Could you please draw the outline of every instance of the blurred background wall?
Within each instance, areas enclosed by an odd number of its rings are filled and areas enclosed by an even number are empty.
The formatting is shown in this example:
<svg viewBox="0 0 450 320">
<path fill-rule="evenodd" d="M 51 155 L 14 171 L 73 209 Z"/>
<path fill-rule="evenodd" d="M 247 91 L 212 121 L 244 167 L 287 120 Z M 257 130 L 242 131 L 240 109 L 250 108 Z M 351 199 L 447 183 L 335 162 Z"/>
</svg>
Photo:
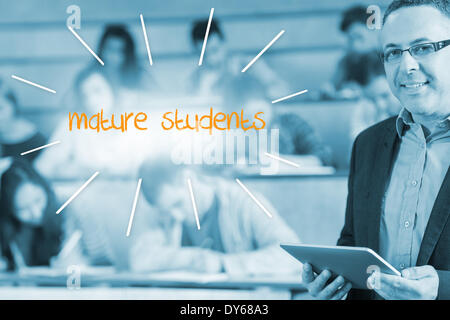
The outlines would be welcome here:
<svg viewBox="0 0 450 320">
<path fill-rule="evenodd" d="M 354 4 L 368 5 L 375 3 L 382 7 L 388 5 L 388 0 L 347 0 L 343 1 L 329 0 L 285 0 L 281 1 L 253 0 L 206 1 L 200 0 L 178 1 L 151 1 L 139 0 L 133 1 L 109 0 L 83 1 L 21 0 L 15 5 L 7 5 L 5 1 L 1 1 L 0 18 L 0 75 L 16 74 L 28 79 L 35 79 L 60 93 L 68 91 L 77 72 L 93 58 L 66 28 L 67 6 L 78 5 L 81 9 L 81 29 L 76 32 L 95 50 L 104 25 L 118 22 L 126 24 L 134 34 L 138 50 L 144 66 L 148 66 L 146 53 L 139 18 L 140 12 L 145 16 L 154 63 L 151 72 L 162 86 L 184 89 L 187 77 L 197 65 L 198 57 L 193 52 L 189 36 L 192 21 L 199 18 L 207 18 L 211 7 L 215 8 L 215 17 L 221 20 L 227 41 L 232 50 L 255 55 L 282 29 L 287 31 L 263 57 L 278 75 L 288 82 L 293 91 L 307 88 L 311 90 L 318 88 L 331 77 L 338 60 L 342 56 L 345 40 L 339 29 L 340 16 L 343 10 Z M 50 134 L 52 127 L 51 119 L 61 107 L 60 95 L 45 94 L 18 83 L 10 83 L 20 98 L 19 105 L 28 118 L 45 120 L 39 121 L 43 133 Z"/>
<path fill-rule="evenodd" d="M 312 91 L 317 90 L 331 78 L 338 62 L 344 53 L 345 38 L 339 29 L 342 11 L 355 4 L 367 6 L 375 4 L 385 9 L 390 0 L 285 0 L 281 1 L 257 0 L 230 0 L 226 1 L 184 0 L 157 1 L 141 0 L 108 0 L 84 1 L 20 0 L 12 4 L 0 1 L 0 73 L 14 89 L 19 99 L 20 112 L 38 126 L 39 130 L 49 137 L 56 123 L 66 112 L 61 97 L 70 90 L 77 73 L 94 59 L 66 28 L 66 19 L 71 15 L 65 11 L 71 5 L 78 5 L 81 9 L 81 29 L 76 31 L 95 51 L 104 26 L 109 23 L 124 23 L 132 31 L 142 65 L 147 68 L 162 87 L 175 91 L 185 91 L 189 76 L 197 66 L 198 56 L 194 51 L 190 42 L 190 32 L 192 21 L 200 18 L 207 19 L 211 7 L 215 8 L 214 18 L 220 19 L 228 45 L 233 51 L 254 56 L 283 28 L 286 32 L 264 56 L 264 60 L 289 86 L 290 92 L 280 93 L 280 96 L 305 89 Z M 334 244 L 343 223 L 346 193 L 346 173 L 334 177 L 312 178 L 290 181 L 248 181 L 249 186 L 265 194 L 294 229 L 303 241 L 324 244 Z M 337 158 L 337 169 L 347 168 L 352 141 L 349 137 L 349 120 L 353 105 L 342 101 L 337 103 L 331 102 L 314 102 L 295 111 L 313 125 L 322 139 L 332 146 Z M 9 79 L 12 73 L 56 90 L 58 95 L 49 94 Z M 141 12 L 145 18 L 154 64 L 149 66 L 139 18 Z M 62 199 L 72 193 L 76 184 L 69 184 L 68 189 L 63 183 L 55 186 Z M 136 182 L 131 180 L 127 186 L 131 195 Z M 129 203 L 123 201 L 124 212 L 128 217 Z M 104 195 L 105 199 L 112 196 Z"/>
</svg>

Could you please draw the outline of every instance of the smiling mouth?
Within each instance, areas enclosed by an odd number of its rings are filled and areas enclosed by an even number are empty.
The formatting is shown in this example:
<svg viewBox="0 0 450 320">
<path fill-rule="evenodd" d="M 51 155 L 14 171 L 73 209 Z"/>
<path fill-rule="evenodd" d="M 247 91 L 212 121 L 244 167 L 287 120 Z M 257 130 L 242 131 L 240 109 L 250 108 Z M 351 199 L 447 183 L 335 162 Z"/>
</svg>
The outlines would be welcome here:
<svg viewBox="0 0 450 320">
<path fill-rule="evenodd" d="M 422 87 L 430 83 L 428 82 L 430 81 L 426 81 L 424 82 L 420 82 L 410 83 L 400 84 L 400 88 L 401 87 L 409 89 L 413 89 Z"/>
</svg>

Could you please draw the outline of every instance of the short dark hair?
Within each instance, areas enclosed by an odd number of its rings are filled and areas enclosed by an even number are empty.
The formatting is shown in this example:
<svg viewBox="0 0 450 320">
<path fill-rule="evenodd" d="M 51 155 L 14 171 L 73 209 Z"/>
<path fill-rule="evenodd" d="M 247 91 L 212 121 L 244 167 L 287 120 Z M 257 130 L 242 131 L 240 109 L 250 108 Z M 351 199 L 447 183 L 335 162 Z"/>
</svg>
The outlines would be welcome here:
<svg viewBox="0 0 450 320">
<path fill-rule="evenodd" d="M 147 202 L 153 205 L 155 204 L 160 195 L 162 187 L 165 185 L 173 185 L 184 171 L 185 170 L 189 170 L 200 176 L 205 176 L 205 167 L 201 164 L 197 164 L 175 163 L 167 152 L 165 150 L 160 154 L 151 156 L 143 161 L 138 170 L 139 177 L 142 178 L 142 192 Z"/>
<path fill-rule="evenodd" d="M 170 159 L 165 159 L 161 161 L 163 159 L 156 159 L 158 160 L 150 159 L 146 159 L 143 163 L 139 169 L 139 176 L 143 179 L 142 184 L 142 190 L 143 194 L 147 201 L 151 204 L 155 204 L 160 192 L 163 185 L 168 183 L 172 183 L 179 172 L 179 168 L 170 161 Z"/>
<path fill-rule="evenodd" d="M 207 18 L 206 20 L 198 20 L 194 21 L 193 26 L 191 32 L 191 39 L 193 44 L 195 45 L 199 42 L 203 41 L 206 31 L 208 22 Z M 213 19 L 210 26 L 209 35 L 218 35 L 222 41 L 225 39 L 224 35 L 221 29 L 219 21 Z"/>
<path fill-rule="evenodd" d="M 355 23 L 366 24 L 367 20 L 370 16 L 367 12 L 366 8 L 362 6 L 353 6 L 355 7 L 351 7 L 344 11 L 342 18 L 342 20 L 340 26 L 340 30 L 343 32 L 347 32 L 351 25 Z"/>
<path fill-rule="evenodd" d="M 383 23 L 384 24 L 391 13 L 399 9 L 407 7 L 428 6 L 434 7 L 450 18 L 450 0 L 394 0 L 389 6 L 384 14 Z"/>
<path fill-rule="evenodd" d="M 125 45 L 125 50 L 124 55 L 125 61 L 122 67 L 125 70 L 129 70 L 134 71 L 137 66 L 137 62 L 138 60 L 136 52 L 135 44 L 132 36 L 125 25 L 119 24 L 111 24 L 105 26 L 104 30 L 99 43 L 98 53 L 100 58 L 104 57 L 105 46 L 108 39 L 113 38 L 118 38 L 122 40 Z"/>
<path fill-rule="evenodd" d="M 18 110 L 18 100 L 16 94 L 11 90 L 7 90 L 7 91 L 3 93 L 4 97 L 13 107 L 14 114 L 17 114 Z"/>
<path fill-rule="evenodd" d="M 58 253 L 62 231 L 62 220 L 55 217 L 55 213 L 57 208 L 56 197 L 48 181 L 37 172 L 29 162 L 16 158 L 7 171 L 1 176 L 0 183 L 0 243 L 1 255 L 7 259 L 9 271 L 16 267 L 10 248 L 10 244 L 16 235 L 24 225 L 16 216 L 14 202 L 15 196 L 20 186 L 25 183 L 30 183 L 39 186 L 45 191 L 47 198 L 47 206 L 44 213 L 42 226 L 35 229 L 34 233 L 35 239 L 40 239 L 39 246 L 31 246 L 32 258 L 31 265 L 48 265 L 51 257 Z"/>
<path fill-rule="evenodd" d="M 4 97 L 4 99 L 10 103 L 12 105 L 14 113 L 17 113 L 18 111 L 18 101 L 17 96 L 13 90 L 3 82 L 5 81 L 0 77 L 0 95 Z"/>
</svg>

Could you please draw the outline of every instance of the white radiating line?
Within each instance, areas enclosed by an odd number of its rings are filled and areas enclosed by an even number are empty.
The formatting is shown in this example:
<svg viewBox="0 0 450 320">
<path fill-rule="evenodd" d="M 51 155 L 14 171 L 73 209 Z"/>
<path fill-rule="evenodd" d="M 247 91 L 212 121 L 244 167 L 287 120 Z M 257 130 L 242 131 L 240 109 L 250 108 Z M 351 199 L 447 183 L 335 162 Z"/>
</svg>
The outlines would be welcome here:
<svg viewBox="0 0 450 320">
<path fill-rule="evenodd" d="M 83 45 L 98 61 L 103 67 L 104 65 L 104 63 L 97 55 L 85 42 L 73 29 L 72 27 L 68 26 L 68 28 L 72 33 Z"/>
<path fill-rule="evenodd" d="M 207 40 L 209 35 L 210 27 L 212 21 L 214 10 L 214 8 L 211 8 L 208 22 L 203 44 L 199 61 L 198 66 L 201 66 L 203 62 L 204 53 L 206 48 Z"/>
<path fill-rule="evenodd" d="M 55 145 L 60 143 L 60 141 L 57 141 L 50 143 L 36 148 L 25 152 L 23 152 L 19 155 L 23 155 L 21 156 L 28 154 L 42 149 L 45 148 Z"/>
<path fill-rule="evenodd" d="M 200 230 L 200 226 L 198 214 L 197 208 L 193 192 L 191 181 L 190 179 L 187 179 L 187 181 L 189 189 L 191 199 L 195 216 L 197 227 L 198 230 Z"/>
<path fill-rule="evenodd" d="M 305 90 L 298 92 L 278 99 L 277 99 L 273 101 L 272 100 L 272 104 L 280 102 L 291 98 L 305 93 L 309 91 L 307 90 Z"/>
<path fill-rule="evenodd" d="M 253 200 L 268 216 L 268 217 L 272 218 L 272 214 L 261 204 L 247 188 L 237 177 L 235 180 Z"/>
<path fill-rule="evenodd" d="M 296 163 L 290 161 L 277 156 L 273 155 L 269 153 L 265 152 L 265 155 L 271 158 L 285 163 L 298 168 L 300 167 L 300 165 Z"/>
<path fill-rule="evenodd" d="M 100 172 L 96 172 L 76 191 L 58 210 L 57 210 L 56 214 L 59 214 L 66 206 L 72 202 L 74 198 L 78 196 L 79 194 L 99 173 Z"/>
<path fill-rule="evenodd" d="M 12 78 L 17 80 L 23 82 L 41 89 L 55 94 L 56 92 L 55 90 L 47 88 L 47 87 L 37 84 L 28 80 L 22 78 L 15 75 L 11 75 Z"/>
<path fill-rule="evenodd" d="M 283 30 L 278 33 L 278 35 L 274 38 L 266 45 L 264 49 L 262 49 L 260 53 L 250 61 L 250 63 L 240 72 L 246 72 L 248 68 L 250 68 L 264 52 L 268 50 L 273 44 L 276 41 L 284 34 L 285 30 Z"/>
<path fill-rule="evenodd" d="M 140 189 L 142 181 L 142 179 L 141 177 L 138 181 L 138 183 L 136 191 L 134 200 L 131 214 L 129 220 L 126 236 L 128 237 L 130 234 L 131 229 L 134 217 L 135 211 Z"/>
<path fill-rule="evenodd" d="M 150 66 L 154 65 L 153 64 L 150 48 L 145 24 L 144 19 L 142 14 L 140 14 L 140 18 L 143 31 L 146 47 L 149 60 Z"/>
</svg>

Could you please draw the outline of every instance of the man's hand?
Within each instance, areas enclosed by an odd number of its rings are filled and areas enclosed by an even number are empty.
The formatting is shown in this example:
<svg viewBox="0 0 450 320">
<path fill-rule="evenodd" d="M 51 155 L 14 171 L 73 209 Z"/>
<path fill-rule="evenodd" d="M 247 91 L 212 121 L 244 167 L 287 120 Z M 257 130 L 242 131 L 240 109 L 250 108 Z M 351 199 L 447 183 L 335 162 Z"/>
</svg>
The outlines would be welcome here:
<svg viewBox="0 0 450 320">
<path fill-rule="evenodd" d="M 394 300 L 407 300 L 411 299 L 420 300 L 433 300 L 437 298 L 439 282 L 439 278 L 435 269 L 431 266 L 427 265 L 427 266 L 414 267 L 402 270 L 402 277 L 380 273 L 375 273 L 370 276 L 368 281 L 371 283 L 378 283 L 378 285 L 374 286 L 374 290 L 385 299 Z"/>
<path fill-rule="evenodd" d="M 329 280 L 332 275 L 330 271 L 326 270 L 322 271 L 317 277 L 313 273 L 311 265 L 306 262 L 303 266 L 303 271 L 302 276 L 303 284 L 305 284 L 310 294 L 314 297 L 321 300 L 340 300 L 348 293 L 351 288 L 351 283 L 346 281 L 342 276 L 339 276 L 327 285 L 327 281 Z"/>
</svg>

